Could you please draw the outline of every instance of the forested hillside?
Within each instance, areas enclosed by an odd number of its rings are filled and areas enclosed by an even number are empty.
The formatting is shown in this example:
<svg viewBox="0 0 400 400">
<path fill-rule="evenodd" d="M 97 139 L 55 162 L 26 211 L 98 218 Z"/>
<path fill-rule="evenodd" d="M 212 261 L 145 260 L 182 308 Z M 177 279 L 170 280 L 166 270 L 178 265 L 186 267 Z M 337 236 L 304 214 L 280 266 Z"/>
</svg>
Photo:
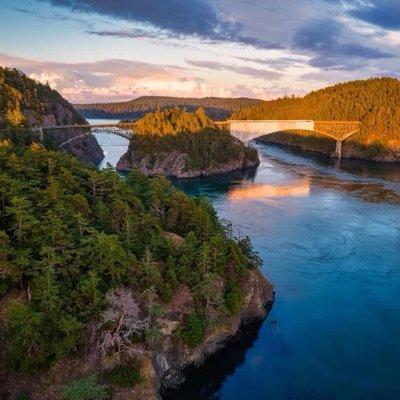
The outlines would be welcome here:
<svg viewBox="0 0 400 400">
<path fill-rule="evenodd" d="M 262 103 L 234 114 L 231 118 L 242 119 L 302 119 L 325 120 L 357 120 L 362 122 L 361 132 L 355 135 L 345 142 L 344 149 L 344 155 L 352 156 L 352 155 L 369 158 L 384 159 L 388 157 L 393 160 L 400 151 L 400 80 L 392 78 L 373 78 L 373 79 L 353 81 L 339 84 L 313 92 L 301 98 L 288 97 Z M 301 138 L 297 139 L 289 138 L 285 139 L 282 135 L 275 138 L 279 142 L 285 143 L 289 141 L 310 146 L 310 142 Z M 267 140 L 274 140 L 273 136 L 265 138 Z M 303 132 L 303 137 L 307 137 L 307 133 Z"/>
<path fill-rule="evenodd" d="M 121 159 L 116 168 L 126 170 L 135 167 L 150 175 L 161 174 L 177 177 L 188 177 L 233 171 L 239 169 L 257 165 L 259 161 L 256 150 L 245 146 L 232 137 L 230 133 L 217 127 L 206 115 L 203 109 L 198 109 L 194 114 L 177 108 L 146 114 L 143 118 L 137 121 L 134 128 L 135 133 L 131 140 L 128 151 Z"/>
<path fill-rule="evenodd" d="M 228 228 L 222 226 L 210 204 L 204 198 L 190 198 L 162 178 L 149 179 L 136 170 L 123 179 L 113 170 L 99 171 L 81 164 L 71 156 L 48 150 L 21 134 L 0 139 L 0 397 L 28 399 L 77 399 L 105 399 L 122 388 L 143 385 L 156 392 L 159 386 L 149 371 L 152 355 L 182 348 L 181 367 L 185 356 L 191 354 L 191 348 L 201 345 L 205 335 L 228 318 L 239 313 L 244 305 L 244 287 L 260 263 L 247 238 L 235 239 Z M 260 277 L 252 284 L 265 288 L 265 280 Z M 133 399 L 155 398 L 142 393 Z M 156 370 L 162 379 L 164 364 Z M 241 321 L 239 315 L 236 330 Z"/>
<path fill-rule="evenodd" d="M 23 73 L 16 69 L 4 68 L 0 67 L 0 129 L 12 127 L 55 126 L 64 125 L 85 124 L 86 120 L 76 111 L 72 105 L 55 90 L 51 89 L 49 85 L 44 85 L 28 77 Z M 63 149 L 73 154 L 82 160 L 97 163 L 104 157 L 102 150 L 93 136 L 86 136 L 88 137 L 78 139 Z M 76 129 L 58 131 L 51 137 L 56 146 L 73 137 L 81 135 L 83 132 Z"/>
<path fill-rule="evenodd" d="M 144 96 L 136 99 L 124 102 L 87 104 L 76 104 L 75 107 L 81 114 L 87 118 L 112 118 L 135 119 L 140 118 L 148 112 L 176 107 L 183 108 L 189 111 L 194 111 L 200 107 L 204 108 L 207 116 L 215 120 L 222 120 L 227 118 L 233 112 L 237 112 L 244 108 L 252 106 L 261 102 L 261 100 L 245 98 L 219 98 L 215 97 L 197 98 L 186 98 L 153 96 Z"/>
<path fill-rule="evenodd" d="M 85 121 L 66 99 L 65 99 L 56 91 L 52 89 L 48 85 L 44 85 L 29 78 L 17 69 L 4 68 L 0 67 L 0 128 L 11 126 L 28 125 L 32 126 L 39 125 L 63 125 L 77 123 L 85 123 Z"/>
</svg>

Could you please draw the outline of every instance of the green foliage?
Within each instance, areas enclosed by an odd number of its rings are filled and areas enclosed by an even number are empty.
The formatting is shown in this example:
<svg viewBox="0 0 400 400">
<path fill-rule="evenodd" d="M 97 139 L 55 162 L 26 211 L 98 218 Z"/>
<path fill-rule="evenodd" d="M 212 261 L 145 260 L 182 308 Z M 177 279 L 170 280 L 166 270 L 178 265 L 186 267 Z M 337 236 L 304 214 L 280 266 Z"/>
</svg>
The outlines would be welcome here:
<svg viewBox="0 0 400 400">
<path fill-rule="evenodd" d="M 287 97 L 262 103 L 253 107 L 241 111 L 233 115 L 232 119 L 302 119 L 325 120 L 356 120 L 362 122 L 360 133 L 353 136 L 345 142 L 357 147 L 363 152 L 371 151 L 370 158 L 373 158 L 387 150 L 400 147 L 400 110 L 398 106 L 400 95 L 400 80 L 393 78 L 374 78 L 366 80 L 360 80 L 339 84 L 316 91 L 310 93 L 304 97 Z M 296 136 L 281 133 L 268 136 L 266 140 L 274 141 L 280 143 L 297 145 L 307 148 L 307 143 L 313 149 L 319 149 L 333 151 L 332 142 L 323 136 L 305 132 L 296 132 Z"/>
<path fill-rule="evenodd" d="M 7 335 L 9 344 L 10 358 L 11 366 L 15 369 L 27 372 L 39 366 L 43 363 L 45 356 L 45 340 L 43 332 L 45 315 L 35 311 L 31 307 L 15 300 L 9 303 L 6 309 Z"/>
<path fill-rule="evenodd" d="M 17 395 L 17 400 L 29 400 L 30 398 L 29 394 L 25 392 L 22 392 Z"/>
<path fill-rule="evenodd" d="M 203 340 L 206 326 L 206 320 L 199 312 L 195 312 L 188 315 L 186 319 L 184 327 L 181 333 L 181 337 L 183 338 L 184 342 L 188 344 L 189 346 L 193 348 L 201 344 Z"/>
<path fill-rule="evenodd" d="M 29 78 L 18 69 L 4 68 L 0 67 L 0 128 L 11 127 L 15 127 L 23 125 L 28 125 L 28 119 L 24 114 L 29 114 L 29 119 L 40 125 L 45 114 L 53 114 L 56 120 L 57 125 L 62 125 L 69 122 L 85 123 L 85 121 L 74 109 L 69 102 L 62 97 L 57 91 L 51 89 L 48 85 L 44 85 Z M 58 115 L 53 111 L 60 105 L 69 110 L 70 114 L 68 122 L 63 120 L 64 116 Z"/>
<path fill-rule="evenodd" d="M 109 399 L 108 389 L 106 385 L 99 384 L 97 376 L 93 374 L 81 379 L 76 380 L 67 384 L 62 387 L 62 396 L 63 400 L 105 400 Z"/>
<path fill-rule="evenodd" d="M 200 107 L 204 108 L 208 117 L 221 120 L 227 118 L 231 113 L 256 104 L 261 103 L 261 100 L 245 98 L 219 98 L 215 97 L 197 98 L 184 98 L 172 97 L 150 96 L 144 96 L 133 100 L 124 102 L 88 104 L 78 104 L 74 106 L 87 118 L 105 118 L 109 117 L 118 118 L 140 118 L 147 113 L 176 107 L 192 112 Z"/>
<path fill-rule="evenodd" d="M 226 306 L 228 310 L 231 314 L 234 314 L 240 311 L 243 296 L 241 291 L 239 287 L 235 285 L 229 285 L 225 293 L 225 300 Z"/>
<path fill-rule="evenodd" d="M 140 157 L 147 157 L 150 163 L 160 162 L 165 158 L 177 153 L 184 155 L 181 167 L 183 171 L 200 170 L 205 170 L 236 162 L 240 165 L 246 165 L 246 162 L 259 160 L 256 149 L 246 147 L 235 139 L 225 130 L 220 129 L 207 117 L 202 109 L 198 109 L 194 114 L 176 108 L 147 114 L 135 123 L 135 133 L 132 137 L 128 151 L 123 157 L 128 161 Z"/>
<path fill-rule="evenodd" d="M 105 373 L 105 377 L 107 381 L 111 384 L 124 388 L 131 388 L 143 381 L 141 375 L 139 362 L 131 360 L 115 367 Z"/>
<path fill-rule="evenodd" d="M 8 190 L 0 191 L 0 298 L 4 299 L 7 348 L 11 367 L 20 371 L 33 372 L 46 367 L 68 356 L 74 356 L 81 347 L 85 328 L 88 322 L 97 319 L 109 306 L 106 295 L 124 286 L 139 296 L 150 296 L 146 305 L 150 320 L 148 331 L 140 334 L 150 343 L 162 339 L 162 331 L 158 322 L 161 301 L 169 302 L 180 285 L 187 284 L 199 312 L 189 318 L 182 337 L 192 345 L 198 344 L 209 318 L 223 309 L 224 281 L 241 279 L 244 273 L 258 264 L 249 242 L 237 241 L 221 224 L 209 202 L 202 198 L 192 198 L 181 192 L 164 178 L 149 178 L 134 170 L 124 181 L 114 170 L 99 171 L 80 163 L 72 157 L 33 144 L 28 147 L 18 141 L 19 137 L 0 146 L 0 180 Z M 165 237 L 167 232 L 180 236 L 181 244 L 177 245 Z M 213 281 L 221 283 L 216 289 Z"/>
</svg>

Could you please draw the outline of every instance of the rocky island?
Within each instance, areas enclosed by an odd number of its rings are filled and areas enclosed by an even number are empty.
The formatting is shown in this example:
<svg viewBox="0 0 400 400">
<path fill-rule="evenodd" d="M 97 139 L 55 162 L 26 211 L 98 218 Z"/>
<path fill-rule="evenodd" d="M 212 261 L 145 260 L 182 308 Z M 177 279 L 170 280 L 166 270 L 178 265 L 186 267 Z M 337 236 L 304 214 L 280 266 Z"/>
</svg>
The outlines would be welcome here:
<svg viewBox="0 0 400 400">
<path fill-rule="evenodd" d="M 29 78 L 23 73 L 17 69 L 5 68 L 0 67 L 0 129 L 9 128 L 34 127 L 49 127 L 66 125 L 87 124 L 86 120 L 76 111 L 72 105 L 55 90 L 34 80 Z M 64 151 L 74 155 L 83 161 L 96 164 L 104 158 L 103 152 L 94 136 L 90 135 L 78 138 L 64 147 Z M 64 129 L 55 131 L 45 131 L 52 143 L 56 147 L 67 140 L 82 134 L 82 130 L 76 129 Z"/>
<path fill-rule="evenodd" d="M 232 172 L 238 170 L 257 166 L 259 162 L 257 151 L 253 148 L 247 147 L 235 139 L 225 130 L 219 128 L 208 118 L 203 110 L 199 109 L 192 113 L 177 108 L 166 110 L 149 113 L 135 123 L 135 134 L 132 138 L 127 153 L 121 157 L 117 165 L 117 170 L 124 171 L 131 170 L 135 168 L 150 176 L 161 175 L 178 178 L 186 178 L 211 175 Z"/>
</svg>

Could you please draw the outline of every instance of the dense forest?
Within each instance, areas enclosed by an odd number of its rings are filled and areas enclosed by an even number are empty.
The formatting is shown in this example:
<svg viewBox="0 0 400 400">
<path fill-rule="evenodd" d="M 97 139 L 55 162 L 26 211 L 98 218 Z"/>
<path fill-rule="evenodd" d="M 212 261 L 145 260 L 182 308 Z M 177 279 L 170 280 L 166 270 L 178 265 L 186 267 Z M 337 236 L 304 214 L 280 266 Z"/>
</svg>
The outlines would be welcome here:
<svg viewBox="0 0 400 400">
<path fill-rule="evenodd" d="M 287 97 L 263 103 L 236 113 L 231 118 L 236 119 L 294 119 L 333 120 L 354 120 L 361 121 L 362 125 L 360 133 L 353 136 L 345 142 L 345 148 L 353 148 L 352 152 L 372 158 L 387 157 L 386 153 L 393 151 L 400 152 L 400 80 L 392 78 L 375 78 L 366 80 L 360 80 L 339 84 L 312 92 L 304 97 Z M 334 149 L 327 139 L 317 135 L 304 132 L 298 134 L 297 138 L 290 135 L 279 134 L 266 137 L 266 139 L 286 144 L 298 144 L 302 147 L 321 149 L 327 146 Z"/>
<path fill-rule="evenodd" d="M 5 68 L 0 67 L 0 128 L 4 128 L 10 126 L 19 126 L 23 125 L 27 126 L 44 125 L 62 125 L 76 123 L 85 123 L 85 121 L 66 99 L 65 99 L 56 91 L 50 88 L 50 86 L 42 84 L 29 78 L 23 73 L 17 69 Z M 67 110 L 68 112 L 60 113 L 59 110 Z M 45 120 L 51 117 L 49 121 Z"/>
<path fill-rule="evenodd" d="M 253 106 L 261 102 L 261 100 L 246 98 L 220 98 L 216 97 L 196 98 L 163 97 L 161 96 L 144 96 L 133 100 L 123 102 L 107 103 L 85 104 L 76 104 L 75 107 L 81 114 L 87 118 L 110 118 L 137 119 L 149 112 L 177 107 L 193 112 L 200 107 L 204 108 L 207 116 L 215 120 L 223 120 L 230 116 L 231 113 L 239 111 L 244 108 Z"/>
<path fill-rule="evenodd" d="M 122 165 L 131 164 L 151 170 L 154 165 L 161 164 L 166 160 L 173 159 L 174 164 L 171 169 L 178 167 L 178 171 L 174 170 L 160 172 L 170 176 L 179 176 L 183 174 L 200 174 L 205 171 L 214 172 L 223 171 L 231 165 L 231 170 L 258 164 L 258 155 L 255 149 L 246 147 L 235 139 L 225 130 L 218 128 L 211 119 L 207 117 L 203 109 L 199 108 L 193 114 L 178 108 L 149 113 L 135 123 L 134 134 L 131 140 L 127 154 L 123 156 L 118 168 L 125 169 Z"/>
<path fill-rule="evenodd" d="M 208 327 L 239 311 L 243 297 L 241 281 L 261 263 L 247 238 L 235 239 L 229 227 L 222 226 L 207 199 L 187 197 L 164 178 L 148 178 L 136 170 L 123 179 L 111 168 L 101 171 L 78 162 L 75 158 L 56 151 L 50 151 L 20 132 L 14 134 L 10 131 L 0 142 L 0 397 L 7 398 L 7 391 L 21 390 L 18 398 L 28 399 L 23 382 L 38 371 L 43 373 L 53 365 L 52 373 L 44 380 L 35 377 L 30 387 L 36 389 L 36 398 L 59 398 L 60 393 L 41 397 L 40 390 L 51 391 L 57 365 L 88 351 L 90 337 L 94 343 L 90 360 L 112 354 L 127 357 L 112 366 L 103 367 L 100 372 L 68 382 L 80 371 L 79 363 L 72 369 L 64 364 L 60 390 L 64 400 L 107 399 L 111 388 L 133 386 L 142 380 L 139 361 L 124 349 L 134 345 L 149 349 L 163 341 L 164 332 L 161 328 L 163 311 L 178 289 L 184 287 L 194 302 L 188 313 L 173 330 L 175 347 L 182 342 L 190 348 L 200 344 Z"/>
</svg>

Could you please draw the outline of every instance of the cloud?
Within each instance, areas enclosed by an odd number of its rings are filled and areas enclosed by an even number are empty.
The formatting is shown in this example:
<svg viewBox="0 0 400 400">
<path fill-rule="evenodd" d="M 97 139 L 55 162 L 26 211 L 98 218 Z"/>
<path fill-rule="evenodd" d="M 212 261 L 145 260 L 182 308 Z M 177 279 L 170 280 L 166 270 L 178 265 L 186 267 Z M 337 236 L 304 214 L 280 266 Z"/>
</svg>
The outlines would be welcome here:
<svg viewBox="0 0 400 400">
<path fill-rule="evenodd" d="M 120 30 L 94 30 L 96 29 L 87 30 L 87 33 L 98 36 L 103 37 L 129 38 L 130 39 L 144 39 L 142 38 L 150 39 L 154 39 L 162 37 L 170 37 L 163 32 L 150 32 L 142 29 L 136 28 L 138 29 Z"/>
<path fill-rule="evenodd" d="M 358 2 L 349 10 L 349 15 L 361 20 L 385 29 L 396 30 L 400 30 L 400 5 L 399 0 L 370 0 L 368 1 Z"/>
<path fill-rule="evenodd" d="M 272 71 L 244 66 L 226 64 L 212 61 L 186 60 L 187 63 L 193 66 L 197 67 L 204 68 L 216 71 L 223 71 L 232 72 L 253 77 L 253 78 L 264 79 L 275 79 L 281 77 L 282 75 L 280 72 Z"/>
<path fill-rule="evenodd" d="M 219 79 L 205 79 L 193 74 L 191 69 L 168 65 L 159 65 L 136 61 L 113 59 L 92 62 L 78 63 L 46 62 L 11 56 L 0 53 L 0 65 L 19 68 L 31 77 L 44 83 L 49 82 L 52 87 L 57 89 L 65 97 L 73 103 L 85 103 L 100 102 L 123 101 L 145 95 L 151 95 L 193 97 L 204 97 L 208 96 L 227 97 L 235 96 L 243 91 L 243 87 L 238 80 L 221 83 Z M 246 94 L 251 97 L 264 97 L 263 85 L 247 83 L 246 88 Z M 245 71 L 251 73 L 255 71 Z"/>
<path fill-rule="evenodd" d="M 182 95 L 192 91 L 196 91 L 200 81 L 189 73 L 185 68 L 167 65 L 158 65 L 142 62 L 117 59 L 111 59 L 93 62 L 77 63 L 45 62 L 10 56 L 5 54 L 0 54 L 0 65 L 15 67 L 21 69 L 29 76 L 44 83 L 48 82 L 72 102 L 80 102 L 126 100 L 144 94 L 166 94 Z"/>
<path fill-rule="evenodd" d="M 243 27 L 240 23 L 222 17 L 208 0 L 170 0 L 166 1 L 152 0 L 63 0 L 40 0 L 48 2 L 55 6 L 66 8 L 73 12 L 91 13 L 131 22 L 144 24 L 150 27 L 155 28 L 175 37 L 194 37 L 210 41 L 232 42 L 267 49 L 283 48 L 279 44 L 243 34 Z M 119 36 L 117 31 L 109 31 L 101 30 L 99 34 L 121 37 L 129 37 L 128 31 L 121 31 Z M 98 32 L 94 29 L 93 33 Z"/>
<path fill-rule="evenodd" d="M 266 66 L 277 69 L 284 69 L 295 66 L 304 66 L 308 59 L 308 57 L 304 57 L 296 56 L 292 57 L 286 56 L 287 57 L 269 58 L 263 58 L 241 57 L 235 57 L 236 59 L 247 62 L 255 63 L 261 65 Z"/>
<path fill-rule="evenodd" d="M 370 60 L 393 58 L 394 55 L 381 49 L 372 47 L 359 43 L 357 35 L 340 22 L 332 19 L 326 19 L 311 21 L 297 31 L 292 40 L 292 48 L 295 50 L 306 51 L 316 55 L 309 62 L 311 66 L 323 69 L 335 69 L 352 70 L 369 65 Z"/>
</svg>

